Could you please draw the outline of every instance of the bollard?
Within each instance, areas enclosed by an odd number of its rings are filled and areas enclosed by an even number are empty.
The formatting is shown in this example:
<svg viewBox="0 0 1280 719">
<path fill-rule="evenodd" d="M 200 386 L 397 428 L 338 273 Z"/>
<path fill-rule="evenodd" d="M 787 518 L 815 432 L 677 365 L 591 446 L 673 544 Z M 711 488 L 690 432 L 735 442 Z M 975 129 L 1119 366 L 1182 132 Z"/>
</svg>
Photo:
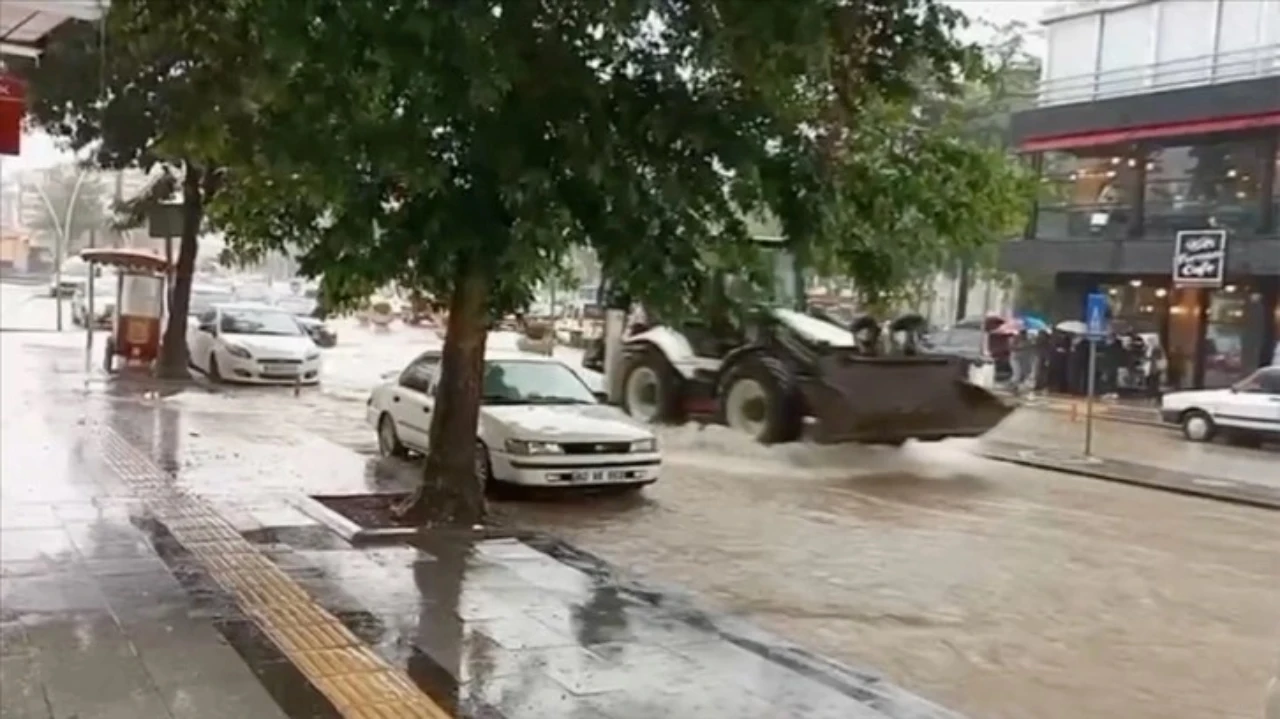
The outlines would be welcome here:
<svg viewBox="0 0 1280 719">
<path fill-rule="evenodd" d="M 1070 419 L 1073 423 L 1079 421 L 1079 406 L 1077 402 L 1072 401 L 1070 404 Z"/>
<path fill-rule="evenodd" d="M 301 389 L 301 375 L 295 378 L 293 393 L 295 397 L 299 397 Z"/>
</svg>

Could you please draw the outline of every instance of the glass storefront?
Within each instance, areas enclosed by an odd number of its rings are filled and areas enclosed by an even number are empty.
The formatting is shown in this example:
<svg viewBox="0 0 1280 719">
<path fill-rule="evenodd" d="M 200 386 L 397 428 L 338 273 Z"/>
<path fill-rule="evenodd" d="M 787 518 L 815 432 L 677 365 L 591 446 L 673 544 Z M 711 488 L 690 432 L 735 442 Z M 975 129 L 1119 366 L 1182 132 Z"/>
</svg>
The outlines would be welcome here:
<svg viewBox="0 0 1280 719">
<path fill-rule="evenodd" d="M 1266 204 L 1273 204 L 1272 225 L 1280 223 L 1280 181 L 1274 182 L 1267 198 L 1265 176 L 1273 165 L 1280 174 L 1280 154 L 1274 153 L 1275 137 L 1256 134 L 1195 141 L 1180 140 L 1175 144 L 1137 146 L 1109 146 L 1042 153 L 1034 236 L 1049 239 L 1121 239 L 1140 224 L 1143 235 L 1171 237 L 1179 231 L 1217 227 L 1230 230 L 1234 236 L 1255 236 L 1263 227 Z M 1141 222 L 1135 221 L 1134 213 L 1142 213 Z"/>
<path fill-rule="evenodd" d="M 1144 189 L 1144 229 L 1147 234 L 1172 235 L 1179 231 L 1218 227 L 1231 230 L 1236 235 L 1254 235 L 1261 225 L 1263 176 L 1267 164 L 1275 160 L 1268 156 L 1270 148 L 1262 138 L 1244 141 L 1217 142 L 1153 148 L 1147 156 Z"/>
<path fill-rule="evenodd" d="M 1075 152 L 1047 152 L 1043 154 L 1036 221 L 1036 236 L 1060 238 L 1117 238 L 1125 236 L 1134 210 L 1134 202 L 1138 188 L 1137 166 L 1139 161 L 1126 147 L 1086 148 Z"/>
<path fill-rule="evenodd" d="M 1204 386 L 1208 388 L 1228 387 L 1253 369 L 1252 362 L 1246 362 L 1245 344 L 1249 331 L 1248 312 L 1251 293 L 1248 288 L 1233 284 L 1228 284 L 1221 289 L 1210 291 L 1205 334 Z"/>
</svg>

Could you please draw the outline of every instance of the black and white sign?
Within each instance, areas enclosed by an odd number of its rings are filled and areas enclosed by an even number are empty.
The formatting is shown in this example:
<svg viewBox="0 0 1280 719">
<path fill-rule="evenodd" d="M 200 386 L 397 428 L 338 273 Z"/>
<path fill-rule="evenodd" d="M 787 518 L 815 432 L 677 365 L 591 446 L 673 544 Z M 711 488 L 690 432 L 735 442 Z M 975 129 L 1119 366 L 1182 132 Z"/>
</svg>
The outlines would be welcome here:
<svg viewBox="0 0 1280 719">
<path fill-rule="evenodd" d="M 1178 232 L 1176 236 L 1172 272 L 1172 278 L 1174 286 L 1220 287 L 1224 283 L 1226 264 L 1227 234 L 1226 230 L 1194 230 Z"/>
</svg>

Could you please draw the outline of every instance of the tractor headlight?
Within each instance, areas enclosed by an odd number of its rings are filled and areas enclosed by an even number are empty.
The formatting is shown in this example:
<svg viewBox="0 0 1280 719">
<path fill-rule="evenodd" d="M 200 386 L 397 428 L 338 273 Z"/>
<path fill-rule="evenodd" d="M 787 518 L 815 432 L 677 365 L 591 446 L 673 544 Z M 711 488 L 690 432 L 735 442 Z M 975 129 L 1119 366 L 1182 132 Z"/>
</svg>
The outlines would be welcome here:
<svg viewBox="0 0 1280 719">
<path fill-rule="evenodd" d="M 505 447 L 508 453 L 520 455 L 545 455 L 564 454 L 563 449 L 558 443 L 509 439 L 505 443 Z"/>
<path fill-rule="evenodd" d="M 235 345 L 226 345 L 226 349 L 229 354 L 235 357 L 246 359 L 251 359 L 252 357 L 251 353 L 245 348 Z"/>
<path fill-rule="evenodd" d="M 649 438 L 632 442 L 630 448 L 630 452 L 635 453 L 649 453 L 657 451 L 657 442 L 655 438 Z"/>
</svg>

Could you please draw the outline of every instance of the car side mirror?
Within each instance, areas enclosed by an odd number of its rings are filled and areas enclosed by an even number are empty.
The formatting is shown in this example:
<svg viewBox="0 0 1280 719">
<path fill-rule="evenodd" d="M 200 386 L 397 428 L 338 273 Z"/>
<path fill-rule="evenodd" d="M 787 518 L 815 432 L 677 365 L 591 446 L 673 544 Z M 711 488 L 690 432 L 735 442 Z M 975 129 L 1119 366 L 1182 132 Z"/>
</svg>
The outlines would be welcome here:
<svg viewBox="0 0 1280 719">
<path fill-rule="evenodd" d="M 595 391 L 592 393 L 596 400 L 604 404 L 608 404 L 610 400 L 608 392 L 602 391 Z"/>
<path fill-rule="evenodd" d="M 198 327 L 199 331 L 211 334 L 215 334 L 215 325 L 211 323 L 201 323 Z"/>
</svg>

